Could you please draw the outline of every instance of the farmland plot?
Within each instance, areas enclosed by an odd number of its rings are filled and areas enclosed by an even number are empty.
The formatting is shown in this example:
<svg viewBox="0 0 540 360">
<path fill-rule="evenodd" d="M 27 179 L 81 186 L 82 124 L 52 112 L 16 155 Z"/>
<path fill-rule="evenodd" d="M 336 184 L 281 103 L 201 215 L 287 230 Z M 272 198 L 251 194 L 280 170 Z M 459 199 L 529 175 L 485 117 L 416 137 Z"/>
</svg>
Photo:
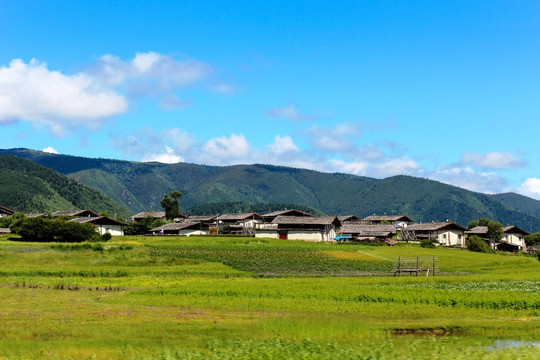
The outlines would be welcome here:
<svg viewBox="0 0 540 360">
<path fill-rule="evenodd" d="M 338 358 L 407 359 L 412 358 L 469 359 L 538 358 L 540 350 L 540 264 L 534 257 L 476 254 L 461 250 L 443 249 L 424 249 L 417 246 L 374 247 L 260 239 L 232 238 L 127 237 L 100 244 L 39 244 L 0 240 L 0 350 L 0 359 L 81 359 L 94 358 L 125 359 L 277 359 L 292 358 L 317 359 Z M 432 277 L 391 277 L 392 260 L 398 256 L 436 256 L 445 275 Z"/>
</svg>

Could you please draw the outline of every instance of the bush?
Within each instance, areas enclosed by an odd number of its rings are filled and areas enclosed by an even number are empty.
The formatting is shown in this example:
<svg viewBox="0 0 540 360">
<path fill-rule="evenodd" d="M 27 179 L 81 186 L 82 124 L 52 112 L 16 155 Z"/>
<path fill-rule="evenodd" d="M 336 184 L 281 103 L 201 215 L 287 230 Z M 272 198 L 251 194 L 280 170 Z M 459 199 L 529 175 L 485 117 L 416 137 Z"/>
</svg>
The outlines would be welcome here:
<svg viewBox="0 0 540 360">
<path fill-rule="evenodd" d="M 137 222 L 133 222 L 129 224 L 124 227 L 124 233 L 127 235 L 143 235 L 148 234 L 151 229 L 152 229 L 163 225 L 167 223 L 161 219 L 156 219 L 151 216 L 147 216 L 147 217 Z"/>
<path fill-rule="evenodd" d="M 435 248 L 436 245 L 435 244 L 432 240 L 426 239 L 422 239 L 420 245 L 423 248 Z"/>
<path fill-rule="evenodd" d="M 67 222 L 61 219 L 47 219 L 37 217 L 33 218 L 25 218 L 14 221 L 10 227 L 13 232 L 21 236 L 21 240 L 25 241 L 44 242 L 62 241 L 63 242 L 79 242 L 96 239 L 99 235 L 92 224 L 85 224 L 74 222 Z"/>
<path fill-rule="evenodd" d="M 107 241 L 111 239 L 112 237 L 112 235 L 111 234 L 107 232 L 108 233 L 104 233 L 101 237 L 102 242 L 103 241 Z"/>
<path fill-rule="evenodd" d="M 494 253 L 494 251 L 484 240 L 479 237 L 475 235 L 470 235 L 466 242 L 467 248 L 470 251 L 486 253 Z"/>
</svg>

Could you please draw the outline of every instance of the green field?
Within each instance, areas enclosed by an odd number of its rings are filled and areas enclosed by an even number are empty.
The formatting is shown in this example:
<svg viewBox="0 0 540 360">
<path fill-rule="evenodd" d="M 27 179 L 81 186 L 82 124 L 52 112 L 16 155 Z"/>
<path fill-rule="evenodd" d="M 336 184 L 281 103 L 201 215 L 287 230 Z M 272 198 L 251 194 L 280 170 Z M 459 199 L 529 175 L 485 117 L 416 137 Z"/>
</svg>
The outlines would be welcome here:
<svg viewBox="0 0 540 360">
<path fill-rule="evenodd" d="M 473 253 L 459 249 L 427 249 L 414 245 L 390 247 L 315 243 L 250 238 L 174 237 L 134 237 L 116 238 L 106 243 L 61 244 L 57 243 L 21 243 L 2 236 L 0 240 L 0 359 L 370 359 L 540 359 L 540 263 L 536 258 L 519 255 Z M 437 257 L 437 276 L 392 276 L 393 262 L 399 256 Z"/>
</svg>

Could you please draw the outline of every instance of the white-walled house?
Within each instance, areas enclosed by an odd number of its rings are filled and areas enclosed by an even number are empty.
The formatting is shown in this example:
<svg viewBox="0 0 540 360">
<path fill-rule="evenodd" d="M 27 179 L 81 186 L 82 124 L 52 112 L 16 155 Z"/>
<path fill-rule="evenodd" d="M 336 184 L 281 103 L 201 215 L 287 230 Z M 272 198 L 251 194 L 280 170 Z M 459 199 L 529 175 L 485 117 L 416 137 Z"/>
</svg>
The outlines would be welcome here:
<svg viewBox="0 0 540 360">
<path fill-rule="evenodd" d="M 186 220 L 186 221 L 175 223 L 169 223 L 156 228 L 150 230 L 151 233 L 155 235 L 177 235 L 181 236 L 204 235 L 209 235 L 209 226 L 206 222 L 198 221 Z"/>
<path fill-rule="evenodd" d="M 465 228 L 457 224 L 450 222 L 438 222 L 436 223 L 425 223 L 409 225 L 407 228 L 402 230 L 402 234 L 401 236 L 403 240 L 418 240 L 429 239 L 437 242 L 442 246 L 446 246 L 465 247 Z"/>
<path fill-rule="evenodd" d="M 516 226 L 511 225 L 503 227 L 503 234 L 501 240 L 501 242 L 497 248 L 502 250 L 508 246 L 517 248 L 518 250 L 522 250 L 526 249 L 526 246 L 524 238 L 525 236 L 530 234 L 528 232 Z"/>
<path fill-rule="evenodd" d="M 106 233 L 109 233 L 114 236 L 124 236 L 124 229 L 125 223 L 103 216 L 99 216 L 97 217 L 81 217 L 70 220 L 71 221 L 75 221 L 81 223 L 88 223 L 92 224 L 96 226 L 96 230 L 102 235 Z"/>
<path fill-rule="evenodd" d="M 465 232 L 468 235 L 474 235 L 478 236 L 488 243 L 493 249 L 505 251 L 514 251 L 526 249 L 526 246 L 524 238 L 525 236 L 530 234 L 528 232 L 516 226 L 511 225 L 503 227 L 503 233 L 500 241 L 496 242 L 488 237 L 488 226 L 477 226 Z"/>
<path fill-rule="evenodd" d="M 269 224 L 261 224 L 256 228 L 255 237 L 312 241 L 332 241 L 332 238 L 336 236 L 336 231 L 341 224 L 336 216 L 322 216 L 318 217 L 312 216 L 278 216 Z"/>
</svg>

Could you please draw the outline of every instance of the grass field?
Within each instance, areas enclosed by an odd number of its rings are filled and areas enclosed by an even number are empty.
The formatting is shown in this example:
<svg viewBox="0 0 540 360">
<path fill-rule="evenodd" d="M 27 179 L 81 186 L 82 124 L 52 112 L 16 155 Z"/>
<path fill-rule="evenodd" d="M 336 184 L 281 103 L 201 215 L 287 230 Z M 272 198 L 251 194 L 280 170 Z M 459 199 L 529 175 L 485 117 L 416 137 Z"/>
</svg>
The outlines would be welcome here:
<svg viewBox="0 0 540 360">
<path fill-rule="evenodd" d="M 359 359 L 540 359 L 540 262 L 534 257 L 499 254 L 491 255 L 446 248 L 427 249 L 414 245 L 389 247 L 315 243 L 251 238 L 173 237 L 134 237 L 116 238 L 106 243 L 59 244 L 55 243 L 21 243 L 2 236 L 0 243 L 0 359 Z M 392 276 L 393 262 L 399 256 L 437 257 L 437 277 Z"/>
</svg>

